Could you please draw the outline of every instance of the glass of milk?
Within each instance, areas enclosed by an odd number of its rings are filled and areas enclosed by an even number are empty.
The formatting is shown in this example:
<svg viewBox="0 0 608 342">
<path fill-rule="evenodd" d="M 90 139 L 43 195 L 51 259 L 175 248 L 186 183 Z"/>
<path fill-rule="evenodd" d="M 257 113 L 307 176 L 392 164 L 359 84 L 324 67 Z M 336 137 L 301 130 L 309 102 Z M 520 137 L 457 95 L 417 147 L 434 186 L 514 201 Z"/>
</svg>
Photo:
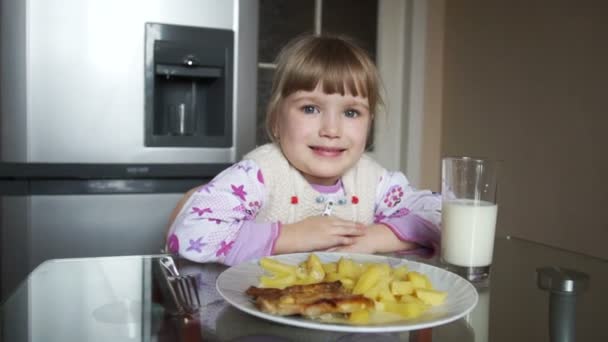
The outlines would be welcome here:
<svg viewBox="0 0 608 342">
<path fill-rule="evenodd" d="M 466 157 L 447 157 L 442 160 L 442 220 L 441 261 L 446 268 L 462 276 L 473 283 L 482 287 L 488 284 L 493 253 L 497 211 L 496 193 L 497 185 L 497 162 L 491 160 Z"/>
</svg>

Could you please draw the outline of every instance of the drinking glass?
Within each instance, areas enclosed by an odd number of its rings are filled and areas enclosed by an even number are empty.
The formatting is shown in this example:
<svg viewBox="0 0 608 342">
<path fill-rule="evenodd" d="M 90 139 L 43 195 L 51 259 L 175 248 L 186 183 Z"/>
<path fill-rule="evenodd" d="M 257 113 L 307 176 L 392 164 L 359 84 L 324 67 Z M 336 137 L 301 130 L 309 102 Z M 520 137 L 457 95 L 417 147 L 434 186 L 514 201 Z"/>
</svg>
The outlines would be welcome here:
<svg viewBox="0 0 608 342">
<path fill-rule="evenodd" d="M 447 157 L 442 159 L 442 217 L 441 262 L 448 269 L 462 276 L 471 282 L 482 287 L 488 284 L 493 255 L 497 210 L 496 192 L 497 188 L 497 162 L 492 160 L 466 157 Z"/>
</svg>

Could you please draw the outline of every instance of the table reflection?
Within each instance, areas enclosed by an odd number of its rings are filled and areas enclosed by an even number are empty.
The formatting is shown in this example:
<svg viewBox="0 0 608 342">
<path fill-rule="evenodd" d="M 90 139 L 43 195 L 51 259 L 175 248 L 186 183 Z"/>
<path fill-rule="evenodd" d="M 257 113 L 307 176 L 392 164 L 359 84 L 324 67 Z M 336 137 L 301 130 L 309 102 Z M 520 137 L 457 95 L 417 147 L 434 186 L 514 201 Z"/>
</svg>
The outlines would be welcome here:
<svg viewBox="0 0 608 342">
<path fill-rule="evenodd" d="M 160 256 L 138 256 L 55 260 L 46 262 L 36 269 L 2 305 L 2 341 L 272 341 L 483 341 L 549 341 L 549 293 L 536 287 L 536 271 L 538 267 L 557 264 L 584 272 L 591 276 L 589 289 L 577 297 L 574 312 L 577 324 L 574 336 L 577 341 L 608 340 L 608 335 L 600 322 L 608 312 L 608 297 L 603 289 L 608 288 L 608 262 L 518 240 L 500 239 L 496 245 L 496 256 L 489 288 L 479 290 L 479 302 L 472 312 L 463 318 L 446 325 L 420 331 L 382 334 L 354 334 L 322 331 L 293 327 L 267 321 L 244 313 L 232 307 L 223 300 L 215 288 L 216 278 L 227 267 L 215 264 L 194 264 L 179 259 L 178 264 L 181 274 L 194 274 L 202 305 L 200 311 L 192 315 L 180 315 L 176 313 L 158 262 Z"/>
<path fill-rule="evenodd" d="M 490 303 L 490 289 L 485 288 L 478 290 L 478 302 L 476 306 L 472 312 L 467 315 L 464 320 L 467 322 L 474 332 L 474 341 L 488 341 L 489 331 Z"/>
</svg>

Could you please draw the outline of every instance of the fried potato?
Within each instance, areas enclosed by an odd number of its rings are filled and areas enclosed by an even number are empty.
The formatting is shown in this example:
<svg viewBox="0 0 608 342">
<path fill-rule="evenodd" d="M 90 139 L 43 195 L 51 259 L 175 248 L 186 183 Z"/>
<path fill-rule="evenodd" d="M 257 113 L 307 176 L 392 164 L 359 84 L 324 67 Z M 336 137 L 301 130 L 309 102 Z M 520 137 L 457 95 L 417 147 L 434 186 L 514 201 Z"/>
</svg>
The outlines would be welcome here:
<svg viewBox="0 0 608 342">
<path fill-rule="evenodd" d="M 430 282 L 426 276 L 418 272 L 413 271 L 408 273 L 407 274 L 407 278 L 412 284 L 414 288 L 428 288 L 426 287 L 430 285 Z"/>
<path fill-rule="evenodd" d="M 354 279 L 359 277 L 360 271 L 360 266 L 355 264 L 354 260 L 344 258 L 340 258 L 338 262 L 338 273 L 342 276 L 346 278 L 349 278 Z"/>
<path fill-rule="evenodd" d="M 425 303 L 430 305 L 435 306 L 442 304 L 447 296 L 447 292 L 433 290 L 431 289 L 415 289 L 416 297 L 420 299 Z"/>
<path fill-rule="evenodd" d="M 404 281 L 394 280 L 396 281 L 392 281 L 390 285 L 391 293 L 396 296 L 409 295 L 414 293 L 414 287 L 412 282 L 410 281 Z"/>
<path fill-rule="evenodd" d="M 418 317 L 427 309 L 427 305 L 421 303 L 415 302 L 398 303 L 396 302 L 384 302 L 384 311 L 396 313 L 403 317 L 408 319 L 412 319 Z"/>
<path fill-rule="evenodd" d="M 349 316 L 349 322 L 353 324 L 366 324 L 370 323 L 370 314 L 369 310 L 365 309 L 361 310 L 360 310 L 352 312 Z"/>
<path fill-rule="evenodd" d="M 417 297 L 413 294 L 411 295 L 403 295 L 399 297 L 399 302 L 405 303 L 408 302 L 417 302 L 423 304 L 422 300 Z"/>
<path fill-rule="evenodd" d="M 286 287 L 290 286 L 294 284 L 296 280 L 295 274 L 284 274 L 286 275 L 264 276 L 260 277 L 260 283 L 262 287 L 269 288 L 275 288 L 282 289 Z"/>
<path fill-rule="evenodd" d="M 322 264 L 322 266 L 326 273 L 337 273 L 337 263 L 333 262 L 328 263 Z"/>
<path fill-rule="evenodd" d="M 319 258 L 314 254 L 310 254 L 306 262 L 309 277 L 317 282 L 322 282 L 325 277 L 325 271 Z"/>
<path fill-rule="evenodd" d="M 377 265 L 373 265 L 368 268 L 359 278 L 353 290 L 353 294 L 363 294 L 370 289 L 379 281 L 381 276 L 383 275 L 383 271 L 381 267 Z"/>
<path fill-rule="evenodd" d="M 273 274 L 277 273 L 280 274 L 293 274 L 295 275 L 297 267 L 292 265 L 288 265 L 275 260 L 270 258 L 262 258 L 259 262 L 261 267 L 266 271 Z"/>
<path fill-rule="evenodd" d="M 405 280 L 406 278 L 406 276 L 409 271 L 407 267 L 408 266 L 403 265 L 393 269 L 393 278 L 397 280 Z"/>
<path fill-rule="evenodd" d="M 297 265 L 290 265 L 268 258 L 260 259 L 260 265 L 267 274 L 260 278 L 260 287 L 283 289 L 292 285 L 304 285 L 340 281 L 345 290 L 355 295 L 361 295 L 374 301 L 374 307 L 370 309 L 358 310 L 353 311 L 347 318 L 351 324 L 365 324 L 389 317 L 400 317 L 404 319 L 411 319 L 421 316 L 429 307 L 443 304 L 447 296 L 447 292 L 434 289 L 430 279 L 426 275 L 416 271 L 410 271 L 405 264 L 394 268 L 385 263 L 358 263 L 353 260 L 342 257 L 336 262 L 323 263 L 316 254 L 311 253 L 306 260 Z"/>
<path fill-rule="evenodd" d="M 339 280 L 345 288 L 352 291 L 353 287 L 354 289 L 355 284 L 354 280 L 349 278 L 341 278 Z"/>
<path fill-rule="evenodd" d="M 342 279 L 351 279 L 349 278 L 343 277 L 343 276 L 336 272 L 328 273 L 330 272 L 327 272 L 324 281 L 327 282 L 331 282 L 338 281 Z"/>
</svg>

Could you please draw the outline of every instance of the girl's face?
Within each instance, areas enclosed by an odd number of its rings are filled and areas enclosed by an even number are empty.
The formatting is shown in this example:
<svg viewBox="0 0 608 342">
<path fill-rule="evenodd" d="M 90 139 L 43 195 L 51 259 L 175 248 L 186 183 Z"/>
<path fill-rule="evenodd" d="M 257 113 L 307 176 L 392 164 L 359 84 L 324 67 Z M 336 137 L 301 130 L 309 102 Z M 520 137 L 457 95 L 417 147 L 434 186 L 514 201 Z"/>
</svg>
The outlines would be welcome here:
<svg viewBox="0 0 608 342">
<path fill-rule="evenodd" d="M 367 98 L 347 94 L 343 96 L 338 93 L 329 95 L 322 92 L 322 88 L 318 86 L 312 91 L 298 91 L 284 99 L 279 107 L 278 129 L 277 133 L 279 143 L 284 154 L 291 164 L 302 173 L 305 179 L 314 184 L 325 185 L 334 185 L 341 176 L 357 162 L 365 150 L 367 134 L 371 123 L 371 116 Z"/>
</svg>

